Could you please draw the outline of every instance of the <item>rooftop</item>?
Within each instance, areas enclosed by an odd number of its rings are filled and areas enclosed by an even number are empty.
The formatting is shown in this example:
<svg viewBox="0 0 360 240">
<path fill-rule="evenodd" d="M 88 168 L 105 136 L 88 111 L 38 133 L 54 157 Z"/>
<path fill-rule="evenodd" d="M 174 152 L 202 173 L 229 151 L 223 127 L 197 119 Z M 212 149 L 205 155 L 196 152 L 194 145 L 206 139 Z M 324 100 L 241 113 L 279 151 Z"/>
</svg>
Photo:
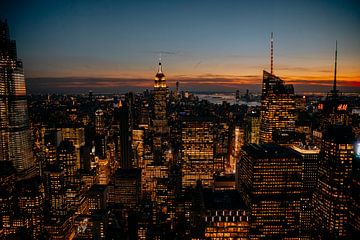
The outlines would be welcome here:
<svg viewBox="0 0 360 240">
<path fill-rule="evenodd" d="M 270 144 L 272 143 L 268 144 L 251 144 L 247 145 L 242 148 L 245 152 L 254 158 L 258 158 L 256 159 L 263 158 L 297 158 L 298 156 L 297 154 L 290 149 L 276 144 Z"/>
</svg>

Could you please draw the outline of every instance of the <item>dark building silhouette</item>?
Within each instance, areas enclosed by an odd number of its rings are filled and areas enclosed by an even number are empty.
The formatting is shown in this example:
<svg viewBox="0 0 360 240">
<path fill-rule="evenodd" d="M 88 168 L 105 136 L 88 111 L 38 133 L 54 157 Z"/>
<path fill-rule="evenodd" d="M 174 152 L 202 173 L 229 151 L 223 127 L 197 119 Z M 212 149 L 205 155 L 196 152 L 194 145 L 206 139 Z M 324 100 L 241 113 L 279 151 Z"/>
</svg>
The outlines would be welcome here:
<svg viewBox="0 0 360 240">
<path fill-rule="evenodd" d="M 120 100 L 119 103 L 115 106 L 113 116 L 113 125 L 112 125 L 114 132 L 115 145 L 116 157 L 120 164 L 120 168 L 128 168 L 132 167 L 132 163 L 129 154 L 130 150 L 129 135 L 129 110 L 127 106 L 123 105 Z"/>
</svg>

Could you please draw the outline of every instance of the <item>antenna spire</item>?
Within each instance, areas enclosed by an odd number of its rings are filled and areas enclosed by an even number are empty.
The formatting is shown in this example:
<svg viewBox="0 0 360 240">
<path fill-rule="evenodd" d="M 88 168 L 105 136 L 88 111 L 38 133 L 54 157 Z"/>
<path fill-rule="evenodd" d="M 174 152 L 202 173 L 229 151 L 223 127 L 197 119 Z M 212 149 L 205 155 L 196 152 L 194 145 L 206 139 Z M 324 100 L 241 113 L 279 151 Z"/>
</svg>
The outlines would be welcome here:
<svg viewBox="0 0 360 240">
<path fill-rule="evenodd" d="M 158 73 L 162 73 L 162 69 L 161 58 L 161 52 L 159 55 L 159 62 Z"/>
<path fill-rule="evenodd" d="M 333 94 L 336 95 L 337 95 L 336 83 L 337 73 L 337 40 L 336 42 L 335 57 L 335 62 L 334 71 L 334 75 L 333 90 Z"/>
<path fill-rule="evenodd" d="M 271 74 L 273 74 L 273 49 L 274 51 L 273 44 L 273 32 L 271 32 Z"/>
</svg>

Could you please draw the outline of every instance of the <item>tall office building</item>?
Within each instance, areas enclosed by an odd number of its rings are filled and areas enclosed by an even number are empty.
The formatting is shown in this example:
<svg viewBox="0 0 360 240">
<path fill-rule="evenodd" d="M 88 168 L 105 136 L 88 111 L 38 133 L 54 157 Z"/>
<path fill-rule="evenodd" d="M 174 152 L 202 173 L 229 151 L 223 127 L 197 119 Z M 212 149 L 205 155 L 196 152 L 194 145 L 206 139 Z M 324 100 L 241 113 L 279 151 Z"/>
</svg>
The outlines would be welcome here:
<svg viewBox="0 0 360 240">
<path fill-rule="evenodd" d="M 359 235 L 360 231 L 360 145 L 359 141 L 356 145 L 355 150 L 355 157 L 353 161 L 352 181 L 351 182 L 352 186 L 351 187 L 351 194 L 349 215 L 350 229 L 352 235 L 353 233 L 353 236 Z"/>
<path fill-rule="evenodd" d="M 115 106 L 113 114 L 113 121 L 112 128 L 114 129 L 115 149 L 116 154 L 115 155 L 116 160 L 119 162 L 121 168 L 128 168 L 132 167 L 132 163 L 129 154 L 131 145 L 129 139 L 130 139 L 129 128 L 129 108 L 120 101 L 119 101 L 117 105 Z"/>
<path fill-rule="evenodd" d="M 83 195 L 83 184 L 80 179 L 79 170 L 80 168 L 77 163 L 77 156 L 76 149 L 72 142 L 68 140 L 63 140 L 60 144 L 57 151 L 58 156 L 58 160 L 60 167 L 60 169 L 64 171 L 64 178 L 66 189 L 66 202 L 69 206 L 72 211 L 77 212 L 82 209 L 81 207 L 84 203 L 85 199 Z"/>
<path fill-rule="evenodd" d="M 140 200 L 141 188 L 141 170 L 133 168 L 134 169 L 119 169 L 115 172 L 114 181 L 114 189 L 115 197 L 114 202 L 122 205 L 124 209 L 131 210 L 135 210 L 138 206 Z"/>
<path fill-rule="evenodd" d="M 337 41 L 336 43 L 335 56 L 334 73 L 333 88 L 327 96 L 325 100 L 320 102 L 317 107 L 317 109 L 321 115 L 320 121 L 322 129 L 325 129 L 327 125 L 334 124 L 340 124 L 349 125 L 351 120 L 350 115 L 351 111 L 350 106 L 346 100 L 341 96 L 337 87 Z"/>
<path fill-rule="evenodd" d="M 204 187 L 211 187 L 213 183 L 214 167 L 214 145 L 213 141 L 214 137 L 212 131 L 213 126 L 211 122 L 205 121 L 188 121 L 183 123 L 182 132 L 182 148 L 181 152 L 182 156 L 182 187 L 194 187 L 199 179 Z"/>
<path fill-rule="evenodd" d="M 252 237 L 256 238 L 279 239 L 299 239 L 300 235 L 300 207 L 302 191 L 302 166 L 301 157 L 289 149 L 275 144 L 250 144 L 242 148 L 236 174 L 237 180 L 237 185 L 242 195 L 244 201 L 250 212 L 251 222 L 250 233 Z"/>
<path fill-rule="evenodd" d="M 96 110 L 95 115 L 95 128 L 96 134 L 100 135 L 104 133 L 105 121 L 104 117 L 104 113 L 101 109 L 97 109 L 99 110 Z"/>
<path fill-rule="evenodd" d="M 29 122 L 27 108 L 26 89 L 22 62 L 17 58 L 16 45 L 15 41 L 10 39 L 8 24 L 5 19 L 5 22 L 0 21 L 0 160 L 10 160 L 13 164 L 20 178 L 26 178 L 34 175 L 35 163 L 32 149 L 31 134 L 29 127 Z"/>
<path fill-rule="evenodd" d="M 258 144 L 259 143 L 260 125 L 260 112 L 255 109 L 253 109 L 245 115 L 245 134 L 244 138 L 245 138 L 244 142 L 248 144 L 250 143 L 254 143 Z"/>
<path fill-rule="evenodd" d="M 311 226 L 313 209 L 311 204 L 312 200 L 313 193 L 316 186 L 317 176 L 318 172 L 319 158 L 320 149 L 315 146 L 294 145 L 292 148 L 296 153 L 300 155 L 302 159 L 303 171 L 302 175 L 303 187 L 303 194 L 301 198 L 301 237 L 308 239 L 310 239 L 311 235 Z"/>
<path fill-rule="evenodd" d="M 295 109 L 294 90 L 292 85 L 285 85 L 284 81 L 278 77 L 273 74 L 273 39 L 271 36 L 271 73 L 263 71 L 263 82 L 262 86 L 261 109 L 260 140 L 261 143 L 265 143 L 272 142 L 272 136 L 274 132 L 293 132 L 295 129 Z"/>
<path fill-rule="evenodd" d="M 226 172 L 229 173 L 235 173 L 236 169 L 236 163 L 239 157 L 240 152 L 241 148 L 244 144 L 244 128 L 239 126 L 234 126 L 231 134 L 230 145 L 230 150 L 229 159 L 228 163 L 226 167 Z"/>
<path fill-rule="evenodd" d="M 167 113 L 166 109 L 167 105 L 167 100 L 168 88 L 166 84 L 166 79 L 164 74 L 162 70 L 162 65 L 160 61 L 159 64 L 158 71 L 155 77 L 154 87 L 153 94 L 153 116 L 152 123 L 153 131 L 157 134 L 164 134 L 169 132 L 168 124 L 167 119 Z"/>
<path fill-rule="evenodd" d="M 323 137 L 319 167 L 317 185 L 313 195 L 314 215 L 313 221 L 314 225 L 314 236 L 321 239 L 332 239 L 349 237 L 349 210 L 351 191 L 351 179 L 354 149 L 354 135 L 350 126 L 336 125 L 330 125 L 324 133 Z"/>
</svg>

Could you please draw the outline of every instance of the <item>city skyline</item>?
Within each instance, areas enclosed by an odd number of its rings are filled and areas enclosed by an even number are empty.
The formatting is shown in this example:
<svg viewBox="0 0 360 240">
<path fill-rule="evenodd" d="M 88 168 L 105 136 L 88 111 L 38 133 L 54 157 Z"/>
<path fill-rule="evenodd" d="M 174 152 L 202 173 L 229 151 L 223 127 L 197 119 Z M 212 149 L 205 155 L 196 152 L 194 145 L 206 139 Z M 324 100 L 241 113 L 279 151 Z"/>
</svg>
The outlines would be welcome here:
<svg viewBox="0 0 360 240">
<path fill-rule="evenodd" d="M 158 57 L 162 55 L 165 73 L 172 89 L 179 80 L 183 89 L 194 91 L 230 91 L 234 89 L 249 89 L 253 91 L 260 91 L 262 69 L 270 70 L 270 32 L 274 32 L 275 58 L 274 73 L 293 85 L 296 92 L 307 91 L 319 91 L 326 92 L 331 86 L 333 78 L 333 57 L 336 39 L 339 43 L 338 83 L 341 91 L 358 91 L 360 87 L 359 56 L 360 46 L 356 39 L 360 38 L 359 23 L 359 13 L 360 5 L 353 0 L 343 4 L 339 1 L 321 1 L 300 3 L 275 1 L 271 3 L 261 1 L 254 3 L 247 1 L 227 1 L 220 5 L 212 1 L 193 3 L 189 1 L 122 2 L 107 1 L 101 4 L 93 1 L 65 1 L 60 3 L 39 1 L 31 3 L 16 4 L 8 2 L 0 12 L 0 17 L 8 19 L 12 35 L 18 40 L 18 54 L 26 63 L 26 76 L 30 93 L 58 92 L 78 93 L 92 90 L 99 93 L 111 93 L 115 89 L 122 92 L 146 89 L 152 87 L 152 78 Z"/>
<path fill-rule="evenodd" d="M 62 94 L 52 94 L 51 84 L 43 82 L 45 94 L 29 94 L 29 81 L 25 82 L 26 60 L 18 58 L 17 38 L 13 38 L 7 20 L 0 20 L 0 239 L 70 240 L 93 239 L 273 239 L 353 239 L 360 232 L 360 107 L 360 93 L 345 93 L 340 81 L 337 40 L 333 58 L 333 73 L 332 86 L 325 86 L 327 94 L 314 92 L 319 84 L 316 80 L 306 82 L 313 92 L 302 94 L 295 90 L 296 83 L 277 73 L 274 67 L 274 46 L 273 31 L 269 40 L 269 69 L 262 71 L 261 95 L 244 84 L 217 76 L 199 83 L 194 80 L 171 82 L 167 82 L 172 71 L 171 64 L 165 65 L 161 58 L 157 61 L 158 69 L 152 73 L 152 86 L 142 90 L 146 81 L 129 81 L 128 89 L 105 80 L 93 81 L 91 86 L 66 78 L 53 79 L 57 91 L 65 90 Z M 217 93 L 201 92 L 206 81 L 206 89 L 214 89 Z M 98 94 L 105 89 L 111 90 L 112 94 Z M 232 92 L 220 93 L 230 86 Z M 83 94 L 73 94 L 76 89 Z M 189 89 L 192 83 L 195 89 Z"/>
</svg>

